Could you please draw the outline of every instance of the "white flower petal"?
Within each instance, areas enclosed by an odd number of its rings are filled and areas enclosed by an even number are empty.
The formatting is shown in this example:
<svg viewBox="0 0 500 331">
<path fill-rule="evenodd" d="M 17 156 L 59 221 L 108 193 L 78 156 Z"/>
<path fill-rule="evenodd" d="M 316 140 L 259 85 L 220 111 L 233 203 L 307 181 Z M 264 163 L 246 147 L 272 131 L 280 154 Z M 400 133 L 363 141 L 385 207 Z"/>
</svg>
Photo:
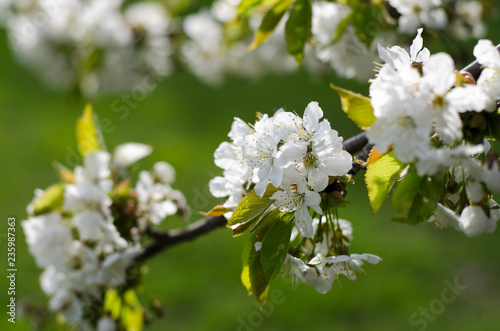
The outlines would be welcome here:
<svg viewBox="0 0 500 331">
<path fill-rule="evenodd" d="M 113 154 L 113 169 L 122 169 L 127 168 L 131 166 L 141 159 L 151 154 L 153 150 L 151 146 L 139 143 L 126 143 L 116 147 Z"/>
</svg>

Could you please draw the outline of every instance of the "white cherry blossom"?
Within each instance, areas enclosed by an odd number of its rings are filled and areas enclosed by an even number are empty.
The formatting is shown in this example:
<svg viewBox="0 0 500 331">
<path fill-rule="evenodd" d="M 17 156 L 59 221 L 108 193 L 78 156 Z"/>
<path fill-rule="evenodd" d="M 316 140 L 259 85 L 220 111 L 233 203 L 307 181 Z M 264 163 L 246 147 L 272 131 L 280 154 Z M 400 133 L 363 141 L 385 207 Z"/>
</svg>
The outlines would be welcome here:
<svg viewBox="0 0 500 331">
<path fill-rule="evenodd" d="M 478 42 L 474 49 L 474 54 L 478 62 L 486 68 L 482 72 L 477 82 L 478 86 L 488 95 L 488 103 L 485 109 L 491 112 L 496 111 L 496 101 L 500 100 L 500 52 L 490 40 L 485 40 L 483 39 Z"/>
<path fill-rule="evenodd" d="M 112 161 L 112 165 L 113 171 L 119 171 L 128 168 L 134 164 L 141 159 L 151 154 L 152 152 L 152 147 L 148 145 L 137 143 L 126 143 L 116 147 L 113 153 Z"/>
<path fill-rule="evenodd" d="M 371 264 L 378 264 L 382 259 L 374 254 L 355 254 L 347 255 L 329 256 L 325 257 L 317 256 L 312 259 L 308 264 L 315 265 L 322 265 L 322 274 L 325 279 L 337 279 L 341 274 L 352 280 L 356 280 L 356 273 L 364 272 L 362 266 L 364 261 L 365 261 Z"/>
<path fill-rule="evenodd" d="M 398 20 L 398 31 L 405 33 L 411 33 L 423 25 L 424 26 L 437 30 L 442 29 L 447 25 L 448 21 L 445 11 L 443 7 L 444 1 L 440 0 L 389 0 L 389 4 L 397 10 L 402 15 Z"/>
<path fill-rule="evenodd" d="M 474 205 L 468 206 L 463 210 L 458 221 L 461 229 L 469 237 L 477 236 L 477 235 L 493 233 L 496 229 L 497 223 L 500 219 L 500 210 L 497 203 L 490 202 L 490 207 L 497 208 L 489 210 L 490 215 L 488 216 L 485 212 L 481 206 Z"/>
<path fill-rule="evenodd" d="M 176 203 L 170 199 L 170 197 L 174 191 L 169 185 L 155 182 L 150 172 L 146 171 L 141 171 L 139 175 L 139 180 L 136 187 L 137 197 L 140 204 L 140 208 L 144 209 L 149 215 L 150 219 L 153 224 L 159 224 L 168 216 L 176 214 L 178 210 Z"/>
<path fill-rule="evenodd" d="M 317 214 L 322 214 L 322 211 L 320 207 L 321 197 L 317 192 L 310 191 L 300 192 L 287 190 L 283 191 L 280 190 L 274 193 L 271 197 L 272 200 L 275 200 L 274 205 L 277 208 L 282 212 L 294 212 L 294 217 L 295 223 L 304 233 L 305 237 L 311 237 L 314 235 L 313 226 L 313 221 L 308 208 L 312 208 Z"/>
</svg>

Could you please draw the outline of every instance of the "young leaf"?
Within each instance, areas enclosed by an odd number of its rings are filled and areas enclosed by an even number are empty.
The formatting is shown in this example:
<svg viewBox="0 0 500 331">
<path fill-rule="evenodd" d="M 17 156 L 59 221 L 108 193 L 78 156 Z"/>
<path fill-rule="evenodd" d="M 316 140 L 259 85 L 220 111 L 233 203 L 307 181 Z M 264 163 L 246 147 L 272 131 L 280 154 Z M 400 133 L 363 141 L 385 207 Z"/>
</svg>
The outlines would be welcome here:
<svg viewBox="0 0 500 331">
<path fill-rule="evenodd" d="M 75 178 L 73 172 L 63 165 L 61 163 L 57 162 L 53 162 L 52 164 L 54 169 L 57 173 L 59 177 L 63 182 L 68 183 L 73 183 L 75 182 Z"/>
<path fill-rule="evenodd" d="M 52 185 L 46 189 L 44 195 L 35 201 L 34 206 L 34 215 L 39 215 L 51 212 L 60 208 L 63 206 L 64 198 L 64 183 L 57 183 Z"/>
<path fill-rule="evenodd" d="M 243 268 L 241 275 L 241 279 L 249 294 L 254 294 L 263 307 L 264 306 L 267 296 L 270 278 L 266 275 L 261 260 L 261 255 L 262 249 L 256 251 L 256 242 L 263 242 L 267 232 L 272 228 L 275 223 L 279 222 L 280 212 L 276 209 L 265 215 L 260 223 L 257 225 L 255 230 L 245 245 L 242 256 Z"/>
<path fill-rule="evenodd" d="M 255 247 L 252 247 L 249 254 L 249 277 L 252 291 L 255 295 L 262 307 L 264 306 L 267 298 L 267 294 L 269 289 L 269 280 L 267 277 L 260 260 L 261 256 L 261 252 L 255 250 Z"/>
<path fill-rule="evenodd" d="M 392 198 L 392 202 L 393 206 L 396 211 L 400 211 L 404 213 L 408 211 L 415 200 L 419 192 L 420 187 L 424 179 L 424 178 L 419 176 L 413 167 L 412 167 L 404 177 L 399 181 L 397 186 L 393 194 Z"/>
<path fill-rule="evenodd" d="M 108 289 L 105 294 L 104 303 L 104 312 L 108 312 L 110 313 L 112 318 L 116 320 L 118 320 L 119 319 L 122 308 L 122 301 L 116 289 Z"/>
<path fill-rule="evenodd" d="M 364 43 L 368 48 L 381 28 L 381 22 L 383 22 L 383 12 L 381 7 L 376 5 L 368 4 L 357 4 L 352 6 L 351 23 L 354 28 L 356 34 L 360 41 Z"/>
<path fill-rule="evenodd" d="M 249 10 L 259 5 L 264 1 L 262 0 L 242 0 L 239 4 L 237 10 L 238 17 L 239 16 L 243 16 L 247 15 Z"/>
<path fill-rule="evenodd" d="M 342 36 L 345 31 L 346 28 L 351 19 L 351 14 L 349 14 L 343 19 L 341 21 L 338 25 L 334 36 L 331 43 L 329 44 L 331 45 L 335 44 Z"/>
<path fill-rule="evenodd" d="M 206 216 L 220 216 L 225 214 L 226 213 L 232 211 L 227 208 L 223 206 L 219 205 L 217 206 L 216 206 L 211 210 L 207 213 L 203 212 L 200 212 L 201 215 Z"/>
<path fill-rule="evenodd" d="M 299 65 L 301 65 L 303 57 L 304 47 L 310 36 L 311 29 L 312 11 L 310 0 L 295 0 L 292 6 L 289 18 L 286 24 L 285 31 L 288 52 L 295 57 Z"/>
<path fill-rule="evenodd" d="M 270 279 L 267 275 L 262 264 L 261 259 L 262 249 L 256 251 L 255 244 L 258 242 L 263 242 L 266 235 L 276 222 L 279 222 L 280 211 L 276 209 L 265 215 L 255 231 L 249 241 L 250 243 L 248 258 L 248 265 L 249 271 L 248 273 L 252 292 L 254 293 L 263 308 L 266 302 Z"/>
<path fill-rule="evenodd" d="M 368 165 L 365 177 L 366 184 L 368 190 L 369 200 L 375 214 L 376 214 L 389 193 L 392 187 L 403 170 L 407 166 L 395 158 L 393 151 L 382 156 L 374 162 Z"/>
<path fill-rule="evenodd" d="M 261 199 L 253 190 L 249 193 L 241 200 L 228 223 L 227 227 L 231 228 L 233 231 L 235 236 L 241 235 L 249 229 L 252 224 L 246 224 L 248 223 L 252 223 L 257 220 L 260 215 L 266 211 L 273 202 L 274 201 L 269 198 L 278 190 L 270 184 L 267 189 L 263 197 Z"/>
<path fill-rule="evenodd" d="M 269 37 L 272 33 L 281 20 L 286 11 L 290 6 L 293 0 L 278 0 L 274 5 L 265 15 L 258 30 L 255 35 L 252 43 L 249 47 L 249 50 L 253 50 L 257 47 Z"/>
<path fill-rule="evenodd" d="M 241 279 L 242 283 L 245 287 L 250 295 L 253 294 L 252 289 L 250 278 L 249 259 L 250 254 L 250 250 L 254 247 L 252 244 L 252 240 L 248 240 L 244 247 L 242 255 L 242 259 L 243 267 L 241 275 Z"/>
<path fill-rule="evenodd" d="M 261 262 L 265 273 L 269 280 L 271 279 L 279 272 L 284 261 L 288 250 L 293 223 L 287 223 L 283 221 L 277 221 L 269 230 L 263 238 L 261 250 Z"/>
<path fill-rule="evenodd" d="M 92 152 L 100 150 L 100 133 L 98 130 L 98 126 L 94 118 L 92 107 L 90 103 L 88 103 L 85 108 L 82 116 L 78 119 L 76 128 L 77 146 L 80 154 L 84 157 L 88 154 Z"/>
<path fill-rule="evenodd" d="M 410 224 L 417 224 L 426 221 L 432 214 L 435 210 L 438 202 L 441 197 L 441 193 L 443 186 L 443 180 L 442 176 L 438 175 L 431 177 L 421 177 L 417 174 L 416 170 L 412 167 L 405 176 L 398 184 L 394 192 L 392 201 L 394 209 L 401 213 L 391 218 L 395 221 Z"/>
<path fill-rule="evenodd" d="M 257 217 L 248 222 L 242 223 L 237 224 L 231 227 L 231 228 L 233 232 L 233 237 L 237 237 L 242 235 L 252 228 L 253 227 L 258 224 L 259 217 Z"/>
<path fill-rule="evenodd" d="M 142 330 L 143 326 L 143 321 L 144 311 L 137 297 L 136 293 L 133 289 L 129 289 L 124 293 L 123 298 L 123 303 L 122 314 L 121 318 L 123 325 L 127 331 L 138 331 Z"/>
<path fill-rule="evenodd" d="M 368 160 L 366 162 L 367 165 L 374 163 L 376 161 L 384 155 L 387 153 L 382 153 L 377 150 L 376 147 L 373 147 L 370 152 Z"/>
<path fill-rule="evenodd" d="M 335 90 L 339 95 L 341 99 L 342 108 L 343 110 L 353 122 L 355 122 L 362 130 L 366 130 L 374 123 L 376 119 L 373 113 L 373 109 L 370 102 L 370 98 L 364 96 L 342 88 L 336 86 L 331 83 L 331 88 Z"/>
</svg>

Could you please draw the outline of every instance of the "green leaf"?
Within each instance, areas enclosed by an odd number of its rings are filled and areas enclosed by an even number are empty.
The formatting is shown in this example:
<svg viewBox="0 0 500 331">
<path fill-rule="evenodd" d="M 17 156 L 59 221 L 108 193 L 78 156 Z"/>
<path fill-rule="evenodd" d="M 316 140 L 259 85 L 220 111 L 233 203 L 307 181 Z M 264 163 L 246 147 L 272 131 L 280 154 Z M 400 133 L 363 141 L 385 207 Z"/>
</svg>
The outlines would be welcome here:
<svg viewBox="0 0 500 331">
<path fill-rule="evenodd" d="M 120 316 L 122 307 L 122 301 L 116 289 L 108 289 L 105 294 L 104 305 L 104 312 L 108 312 L 110 313 L 112 318 L 116 320 L 118 320 Z"/>
<path fill-rule="evenodd" d="M 269 280 L 267 277 L 260 260 L 261 256 L 261 252 L 255 250 L 253 246 L 249 253 L 249 259 L 248 263 L 249 269 L 249 277 L 252 291 L 255 295 L 262 307 L 264 306 L 266 301 L 269 288 Z"/>
<path fill-rule="evenodd" d="M 242 0 L 238 6 L 237 11 L 238 16 L 246 16 L 248 13 L 248 11 L 259 5 L 264 1 L 262 0 Z"/>
<path fill-rule="evenodd" d="M 349 118 L 359 126 L 362 130 L 366 130 L 374 123 L 376 119 L 373 113 L 373 109 L 371 105 L 370 98 L 364 96 L 342 88 L 336 86 L 331 83 L 331 88 L 335 90 L 339 94 L 343 111 L 347 114 Z"/>
<path fill-rule="evenodd" d="M 281 221 L 276 221 L 263 238 L 261 250 L 261 262 L 265 273 L 268 279 L 271 279 L 279 272 L 284 261 L 288 250 L 293 223 L 288 223 Z"/>
<path fill-rule="evenodd" d="M 66 183 L 73 183 L 75 182 L 75 178 L 73 172 L 66 167 L 60 163 L 54 161 L 52 164 L 54 169 L 57 173 L 62 181 Z"/>
<path fill-rule="evenodd" d="M 257 47 L 269 37 L 272 33 L 281 20 L 286 11 L 290 6 L 293 0 L 277 0 L 273 6 L 265 15 L 258 30 L 255 35 L 252 43 L 249 47 L 249 50 L 253 50 Z"/>
<path fill-rule="evenodd" d="M 439 174 L 431 177 L 427 176 L 423 177 L 419 176 L 414 167 L 411 167 L 406 175 L 399 182 L 393 194 L 392 202 L 394 209 L 400 213 L 392 218 L 395 221 L 410 224 L 417 224 L 426 221 L 432 214 L 435 210 L 440 199 L 444 186 L 444 181 L 443 176 Z"/>
<path fill-rule="evenodd" d="M 80 154 L 84 157 L 88 154 L 92 152 L 100 150 L 101 145 L 98 141 L 102 141 L 100 132 L 98 128 L 98 125 L 93 113 L 92 107 L 90 103 L 88 103 L 85 108 L 82 116 L 78 119 L 76 128 L 77 146 Z"/>
<path fill-rule="evenodd" d="M 351 23 L 354 28 L 356 34 L 359 39 L 368 47 L 370 46 L 375 37 L 379 32 L 381 28 L 381 24 L 383 21 L 383 9 L 379 6 L 368 4 L 357 4 L 350 7 L 354 10 L 351 15 Z"/>
<path fill-rule="evenodd" d="M 262 198 L 257 195 L 254 190 L 249 193 L 241 200 L 228 223 L 227 227 L 231 228 L 233 231 L 233 236 L 238 236 L 246 232 L 270 206 L 274 202 L 269 198 L 278 190 L 270 184 Z"/>
<path fill-rule="evenodd" d="M 343 19 L 341 21 L 338 25 L 334 36 L 331 43 L 329 44 L 331 45 L 335 44 L 342 36 L 347 26 L 351 19 L 351 14 L 349 14 Z"/>
<path fill-rule="evenodd" d="M 412 204 L 415 200 L 419 192 L 420 187 L 424 179 L 423 177 L 418 176 L 417 172 L 412 167 L 404 177 L 399 181 L 397 186 L 393 194 L 392 198 L 392 202 L 394 209 L 398 211 L 407 212 Z"/>
<path fill-rule="evenodd" d="M 261 262 L 262 247 L 258 252 L 255 248 L 255 244 L 258 242 L 263 242 L 266 235 L 276 222 L 281 222 L 280 220 L 281 214 L 277 208 L 265 215 L 260 223 L 256 227 L 245 246 L 242 257 L 243 263 L 243 268 L 241 276 L 242 283 L 250 294 L 254 294 L 256 296 L 262 307 L 265 305 L 271 277 L 268 277 Z"/>
<path fill-rule="evenodd" d="M 286 24 L 285 30 L 287 45 L 287 49 L 290 54 L 295 57 L 299 65 L 301 65 L 303 59 L 304 47 L 310 36 L 311 30 L 312 10 L 310 0 L 295 0 L 292 6 L 289 18 Z"/>
<path fill-rule="evenodd" d="M 231 210 L 223 206 L 219 205 L 217 206 L 216 206 L 211 210 L 208 213 L 204 212 L 200 212 L 201 215 L 206 216 L 213 216 L 211 217 L 217 216 L 221 216 L 228 212 L 232 211 Z"/>
<path fill-rule="evenodd" d="M 129 289 L 124 293 L 123 298 L 124 305 L 122 311 L 121 322 L 122 320 L 123 325 L 127 331 L 140 331 L 143 327 L 143 323 L 144 311 L 137 297 L 136 293 L 133 289 Z"/>
<path fill-rule="evenodd" d="M 395 158 L 393 151 L 389 153 L 384 155 L 372 163 L 368 165 L 365 177 L 370 203 L 373 209 L 374 213 L 377 213 L 383 202 L 388 195 L 392 187 L 403 170 L 407 166 Z"/>
<path fill-rule="evenodd" d="M 44 195 L 35 201 L 34 206 L 34 215 L 39 215 L 51 212 L 60 208 L 63 206 L 64 198 L 64 183 L 56 183 L 46 189 Z"/>
<path fill-rule="evenodd" d="M 237 224 L 233 226 L 231 226 L 231 228 L 233 232 L 233 237 L 237 237 L 242 235 L 252 228 L 254 225 L 258 224 L 259 217 L 255 217 L 257 218 L 254 218 L 248 222 L 242 223 Z"/>
<path fill-rule="evenodd" d="M 137 297 L 135 290 L 129 289 L 120 295 L 116 289 L 110 289 L 105 292 L 104 307 L 104 312 L 109 313 L 114 320 L 119 321 L 120 326 L 126 331 L 138 331 L 142 330 L 144 321 L 144 310 Z"/>
<path fill-rule="evenodd" d="M 253 294 L 252 289 L 250 278 L 249 258 L 250 254 L 250 250 L 254 247 L 252 244 L 252 240 L 248 240 L 245 245 L 243 250 L 242 257 L 243 267 L 241 275 L 241 279 L 242 283 L 245 287 L 250 295 Z"/>
</svg>

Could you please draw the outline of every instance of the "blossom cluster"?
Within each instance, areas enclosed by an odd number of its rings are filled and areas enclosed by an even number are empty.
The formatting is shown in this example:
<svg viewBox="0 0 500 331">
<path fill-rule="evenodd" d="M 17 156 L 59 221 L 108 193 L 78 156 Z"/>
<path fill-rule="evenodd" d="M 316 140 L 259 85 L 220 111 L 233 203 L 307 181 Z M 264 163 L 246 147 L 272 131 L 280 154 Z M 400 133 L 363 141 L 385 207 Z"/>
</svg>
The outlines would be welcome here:
<svg viewBox="0 0 500 331">
<path fill-rule="evenodd" d="M 287 53 L 284 35 L 284 24 L 270 37 L 268 41 L 253 51 L 247 49 L 252 40 L 252 36 L 258 28 L 263 16 L 258 15 L 238 28 L 248 30 L 242 37 L 233 35 L 236 33 L 230 27 L 237 18 L 237 8 L 240 2 L 239 0 L 216 0 L 209 9 L 204 9 L 199 12 L 187 16 L 183 21 L 183 30 L 188 39 L 180 46 L 181 58 L 190 70 L 194 74 L 203 81 L 215 85 L 220 84 L 228 75 L 235 75 L 254 79 L 268 73 L 284 73 L 296 70 L 297 65 L 294 59 Z"/>
<path fill-rule="evenodd" d="M 279 23 L 269 33 L 267 39 L 256 48 L 250 46 L 265 16 L 261 9 L 246 15 L 237 12 L 242 0 L 215 0 L 210 7 L 184 17 L 171 13 L 173 4 L 163 5 L 153 1 L 127 2 L 123 0 L 101 1 L 70 0 L 63 3 L 56 0 L 27 0 L 19 1 L 5 0 L 0 3 L 0 25 L 5 25 L 12 45 L 19 59 L 54 85 L 66 89 L 79 88 L 86 97 L 103 92 L 119 92 L 141 86 L 149 89 L 151 78 L 157 82 L 171 73 L 175 63 L 183 63 L 200 79 L 210 84 L 220 84 L 228 74 L 254 78 L 270 73 L 287 73 L 297 69 L 297 64 L 287 50 L 285 23 L 290 16 L 290 10 L 285 11 Z M 483 2 L 472 0 L 437 0 L 411 1 L 389 0 L 388 3 L 374 5 L 355 13 L 356 6 L 344 2 L 311 1 L 311 38 L 305 46 L 304 66 L 313 74 L 323 74 L 331 67 L 340 77 L 353 78 L 365 81 L 372 76 L 372 61 L 377 59 L 377 44 L 391 44 L 397 39 L 397 32 L 405 34 L 413 33 L 417 27 L 423 26 L 438 31 L 447 28 L 462 39 L 484 36 L 486 29 L 481 22 L 485 12 Z M 349 23 L 351 17 L 362 15 L 362 27 Z"/>
<path fill-rule="evenodd" d="M 232 40 L 231 30 L 226 27 L 237 19 L 237 10 L 240 0 L 216 0 L 210 9 L 188 16 L 184 21 L 184 32 L 191 39 L 181 46 L 182 58 L 194 74 L 208 83 L 219 83 L 230 74 L 251 77 L 257 77 L 269 72 L 286 73 L 296 69 L 297 65 L 294 59 L 286 52 L 285 33 L 285 22 L 288 17 L 287 12 L 268 39 L 255 49 L 249 51 L 248 48 L 263 19 L 263 15 L 255 13 L 248 22 L 247 32 L 237 41 Z M 312 16 L 311 29 L 315 39 L 311 45 L 306 45 L 304 65 L 308 71 L 317 75 L 332 67 L 340 77 L 366 80 L 372 76 L 372 63 L 377 57 L 376 45 L 392 42 L 395 36 L 393 33 L 385 33 L 378 36 L 369 48 L 359 40 L 352 26 L 348 26 L 344 31 L 340 31 L 342 23 L 352 12 L 349 5 L 324 1 L 313 1 L 312 6 Z M 335 35 L 342 32 L 338 40 L 332 42 Z"/>
<path fill-rule="evenodd" d="M 378 58 L 376 45 L 392 43 L 396 37 L 394 33 L 389 31 L 382 33 L 376 35 L 370 46 L 368 46 L 359 39 L 353 26 L 349 25 L 345 27 L 343 22 L 352 14 L 352 9 L 344 3 L 323 1 L 317 1 L 312 3 L 312 32 L 314 36 L 314 54 L 318 60 L 334 69 L 337 75 L 350 79 L 354 78 L 360 80 L 365 81 L 373 76 L 373 61 Z"/>
<path fill-rule="evenodd" d="M 310 102 L 301 118 L 297 114 L 280 109 L 271 117 L 259 114 L 258 120 L 253 126 L 236 117 L 228 135 L 233 142 L 223 142 L 214 153 L 216 165 L 225 170 L 222 177 L 216 177 L 210 181 L 210 191 L 216 197 L 227 197 L 224 207 L 234 209 L 245 195 L 253 188 L 260 198 L 264 195 L 269 185 L 280 189 L 270 197 L 274 202 L 273 206 L 283 212 L 293 212 L 296 225 L 310 238 L 314 233 L 309 208 L 322 215 L 320 194 L 328 185 L 331 177 L 341 177 L 346 175 L 352 166 L 352 156 L 342 148 L 342 139 L 326 119 L 322 119 L 323 113 L 317 102 Z"/>
<path fill-rule="evenodd" d="M 249 52 L 246 49 L 264 17 L 258 13 L 252 14 L 246 37 L 237 41 L 231 40 L 234 34 L 230 26 L 237 17 L 237 8 L 241 0 L 216 0 L 210 10 L 188 16 L 184 22 L 184 32 L 192 40 L 182 47 L 184 59 L 193 72 L 204 80 L 210 82 L 220 82 L 223 76 L 230 73 L 248 76 L 255 76 L 267 72 L 287 72 L 297 67 L 290 56 L 286 54 L 285 33 L 285 22 L 288 17 L 287 12 L 269 38 L 256 49 Z M 365 81 L 372 77 L 372 62 L 378 58 L 377 45 L 393 43 L 398 35 L 391 28 L 377 33 L 370 45 L 360 40 L 355 27 L 345 22 L 354 13 L 351 7 L 345 3 L 324 1 L 312 1 L 311 33 L 314 37 L 311 45 L 306 45 L 305 67 L 311 72 L 317 74 L 324 71 L 329 65 L 340 77 L 353 78 Z M 412 3 L 394 0 L 389 3 L 398 12 L 399 18 L 395 23 L 400 33 L 411 34 L 422 24 L 436 30 L 442 30 L 451 24 L 461 39 L 470 38 L 469 27 L 473 27 L 473 37 L 482 37 L 485 32 L 485 26 L 479 23 L 483 14 L 483 4 L 479 1 L 457 1 L 453 13 L 446 10 L 450 2 L 429 0 Z"/>
<path fill-rule="evenodd" d="M 402 47 L 379 47 L 380 56 L 385 62 L 378 70 L 378 76 L 371 82 L 370 89 L 371 102 L 376 120 L 367 133 L 370 141 L 382 154 L 390 149 L 401 162 L 414 164 L 419 176 L 434 176 L 442 174 L 447 177 L 447 193 L 440 201 L 436 211 L 429 221 L 435 222 L 438 227 L 452 226 L 470 236 L 493 232 L 500 217 L 499 205 L 491 199 L 491 191 L 500 191 L 500 177 L 498 156 L 486 138 L 491 138 L 489 125 L 493 125 L 499 114 L 497 103 L 500 99 L 500 53 L 490 40 L 480 40 L 473 50 L 477 60 L 484 68 L 477 82 L 471 77 L 458 75 L 452 57 L 445 53 L 431 54 L 424 46 L 420 28 L 408 54 Z"/>
<path fill-rule="evenodd" d="M 350 254 L 349 249 L 352 239 L 352 223 L 334 216 L 336 208 L 341 207 L 345 193 L 344 186 L 349 180 L 348 172 L 352 167 L 352 156 L 342 148 L 342 139 L 323 116 L 323 112 L 317 102 L 309 102 L 301 119 L 297 114 L 280 109 L 271 117 L 259 113 L 257 122 L 253 125 L 247 124 L 236 117 L 228 135 L 233 142 L 223 142 L 214 153 L 216 165 L 225 170 L 222 177 L 216 177 L 210 181 L 210 191 L 216 197 L 226 197 L 223 207 L 238 213 L 238 204 L 254 189 L 255 194 L 262 199 L 268 198 L 272 202 L 264 214 L 279 211 L 280 222 L 294 222 L 295 226 L 291 232 L 290 246 L 283 258 L 281 275 L 289 275 L 294 283 L 298 280 L 313 287 L 320 293 L 327 293 L 332 287 L 332 283 L 342 275 L 352 280 L 356 280 L 356 273 L 363 272 L 362 266 L 364 261 L 375 264 L 382 260 L 373 254 Z M 257 251 L 264 249 L 265 242 L 257 241 L 251 249 Z M 227 212 L 226 218 L 232 216 L 234 212 Z M 272 190 L 272 194 L 265 195 L 268 190 Z"/>
<path fill-rule="evenodd" d="M 21 61 L 38 72 L 42 77 L 55 86 L 65 89 L 79 88 L 83 95 L 88 97 L 100 92 L 117 92 L 143 85 L 150 86 L 149 79 L 157 80 L 169 74 L 172 68 L 170 57 L 173 51 L 169 35 L 173 28 L 169 13 L 156 1 L 139 2 L 128 5 L 122 0 L 103 1 L 93 0 L 89 1 L 75 0 L 61 2 L 54 0 L 26 0 L 1 2 L 5 8 L 0 8 L 0 26 L 2 20 L 7 28 L 12 47 Z"/>
<path fill-rule="evenodd" d="M 471 35 L 475 38 L 479 38 L 485 35 L 485 26 L 482 22 L 482 18 L 485 14 L 484 4 L 480 1 L 458 0 L 459 1 L 445 0 L 389 0 L 389 5 L 393 7 L 399 14 L 398 21 L 398 30 L 403 33 L 409 34 L 413 34 L 417 28 L 424 27 L 431 29 L 438 30 L 448 29 L 453 33 L 463 38 L 467 38 Z M 450 14 L 446 9 L 450 7 L 454 9 L 454 14 Z"/>
<path fill-rule="evenodd" d="M 95 305 L 101 305 L 105 290 L 127 286 L 127 271 L 135 259 L 143 250 L 141 245 L 142 233 L 149 224 L 158 224 L 167 216 L 188 211 L 183 194 L 170 187 L 176 175 L 173 169 L 167 162 L 159 162 L 154 165 L 152 172 L 142 171 L 135 189 L 131 188 L 127 172 L 137 161 L 151 153 L 151 147 L 143 144 L 127 143 L 116 148 L 113 156 L 106 151 L 95 151 L 86 155 L 82 166 L 77 166 L 72 173 L 65 168 L 61 173 L 63 182 L 50 187 L 45 191 L 36 189 L 34 201 L 28 206 L 29 217 L 22 224 L 30 252 L 34 257 L 38 266 L 44 269 L 40 279 L 42 290 L 51 297 L 49 305 L 52 311 L 62 314 L 68 324 L 77 325 L 82 329 L 92 329 L 89 323 L 88 310 Z M 103 319 L 110 319 L 104 315 Z"/>
<path fill-rule="evenodd" d="M 352 225 L 349 221 L 341 219 L 335 218 L 331 215 L 327 215 L 320 218 L 315 218 L 313 223 L 314 232 L 321 234 L 313 240 L 308 239 L 293 253 L 295 255 L 287 254 L 282 270 L 283 274 L 288 276 L 292 281 L 293 286 L 299 281 L 307 285 L 315 288 L 318 292 L 323 294 L 331 290 L 333 284 L 337 279 L 340 283 L 340 276 L 343 276 L 352 281 L 356 279 L 356 273 L 364 273 L 363 266 L 364 262 L 375 264 L 379 263 L 382 259 L 376 255 L 370 254 L 349 254 L 349 248 L 353 239 L 352 231 L 353 233 Z M 291 241 L 296 240 L 297 233 L 292 234 Z"/>
</svg>

